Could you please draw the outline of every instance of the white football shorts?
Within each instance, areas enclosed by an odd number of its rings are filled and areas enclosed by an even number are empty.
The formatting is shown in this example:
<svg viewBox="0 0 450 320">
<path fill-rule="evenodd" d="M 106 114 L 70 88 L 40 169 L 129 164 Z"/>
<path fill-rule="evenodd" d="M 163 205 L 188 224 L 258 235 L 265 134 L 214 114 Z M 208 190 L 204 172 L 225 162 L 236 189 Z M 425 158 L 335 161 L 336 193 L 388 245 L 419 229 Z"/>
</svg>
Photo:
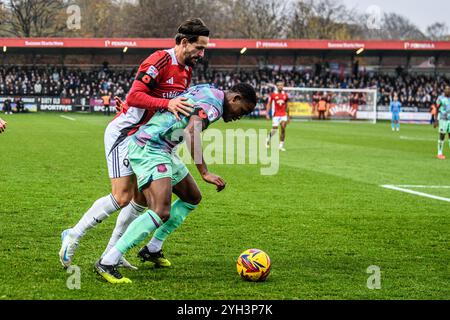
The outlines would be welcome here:
<svg viewBox="0 0 450 320">
<path fill-rule="evenodd" d="M 273 126 L 274 127 L 279 127 L 282 122 L 288 122 L 288 116 L 286 115 L 287 116 L 278 117 L 274 116 L 272 120 Z"/>
<path fill-rule="evenodd" d="M 128 136 L 128 132 L 122 132 L 118 130 L 111 125 L 106 128 L 104 137 L 105 153 L 107 162 L 109 177 L 112 178 L 117 178 L 129 176 L 134 174 L 129 161 L 128 156 L 128 144 L 132 136 Z"/>
</svg>

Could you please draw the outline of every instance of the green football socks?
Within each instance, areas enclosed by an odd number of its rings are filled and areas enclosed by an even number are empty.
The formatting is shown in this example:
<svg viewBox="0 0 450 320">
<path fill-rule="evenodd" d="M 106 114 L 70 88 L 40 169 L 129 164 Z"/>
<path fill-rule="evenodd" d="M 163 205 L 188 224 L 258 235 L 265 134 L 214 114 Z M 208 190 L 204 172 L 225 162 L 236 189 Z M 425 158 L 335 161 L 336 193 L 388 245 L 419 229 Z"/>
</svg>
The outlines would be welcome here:
<svg viewBox="0 0 450 320">
<path fill-rule="evenodd" d="M 170 219 L 160 227 L 157 230 L 154 235 L 154 238 L 159 239 L 157 240 L 163 241 L 181 225 L 184 221 L 189 213 L 194 210 L 197 206 L 182 201 L 179 199 L 172 204 L 170 214 Z"/>
<path fill-rule="evenodd" d="M 143 241 L 148 237 L 151 232 L 163 225 L 163 222 L 160 218 L 155 212 L 149 210 L 143 214 L 131 223 L 122 237 L 120 238 L 115 246 L 123 255 L 129 250 Z"/>
</svg>

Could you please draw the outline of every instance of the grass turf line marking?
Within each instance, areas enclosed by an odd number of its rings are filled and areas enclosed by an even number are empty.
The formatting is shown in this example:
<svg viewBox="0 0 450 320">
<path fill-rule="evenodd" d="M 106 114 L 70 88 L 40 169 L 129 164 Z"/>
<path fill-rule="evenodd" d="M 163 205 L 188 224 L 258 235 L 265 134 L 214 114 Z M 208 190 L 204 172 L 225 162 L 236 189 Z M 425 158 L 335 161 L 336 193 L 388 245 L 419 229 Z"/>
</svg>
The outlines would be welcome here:
<svg viewBox="0 0 450 320">
<path fill-rule="evenodd" d="M 449 198 L 441 197 L 425 193 L 411 190 L 410 189 L 402 188 L 397 186 L 391 185 L 381 185 L 381 187 L 388 189 L 394 190 L 411 194 L 415 195 L 429 198 L 442 201 L 449 202 L 450 202 L 450 200 Z"/>
<path fill-rule="evenodd" d="M 404 136 L 400 136 L 401 141 L 402 140 L 419 141 L 435 141 L 435 139 L 427 138 L 416 138 Z"/>
<path fill-rule="evenodd" d="M 77 120 L 74 118 L 62 115 L 60 117 L 68 120 L 75 121 Z"/>
<path fill-rule="evenodd" d="M 397 187 L 404 188 L 422 188 L 439 189 L 450 189 L 450 186 L 436 186 L 418 185 L 396 185 Z"/>
</svg>

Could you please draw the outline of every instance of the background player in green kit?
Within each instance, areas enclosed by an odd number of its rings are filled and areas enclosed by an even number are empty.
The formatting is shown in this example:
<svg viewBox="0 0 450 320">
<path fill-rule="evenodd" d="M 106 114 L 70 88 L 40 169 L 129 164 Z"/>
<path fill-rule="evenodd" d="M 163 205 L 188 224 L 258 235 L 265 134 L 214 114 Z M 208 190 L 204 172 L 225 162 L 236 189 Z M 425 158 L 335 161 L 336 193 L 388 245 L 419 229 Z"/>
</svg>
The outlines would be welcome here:
<svg viewBox="0 0 450 320">
<path fill-rule="evenodd" d="M 199 172 L 205 182 L 216 185 L 219 192 L 225 188 L 225 181 L 220 177 L 209 172 L 204 160 L 200 140 L 200 132 L 206 129 L 209 125 L 222 117 L 227 122 L 237 120 L 253 111 L 256 105 L 256 93 L 252 86 L 241 82 L 226 92 L 216 89 L 209 85 L 203 85 L 192 87 L 182 94 L 194 108 L 190 116 L 183 116 L 179 122 L 171 112 L 159 112 L 132 137 L 128 147 L 130 163 L 137 177 L 138 188 L 144 195 L 150 209 L 130 224 L 127 230 L 112 249 L 95 264 L 95 271 L 110 283 L 131 283 L 130 279 L 124 278 L 117 269 L 120 260 L 126 252 L 146 239 L 151 232 L 158 228 L 158 232 L 169 234 L 175 230 L 184 220 L 189 213 L 197 207 L 201 200 L 201 193 L 195 181 L 187 168 L 175 154 L 174 149 L 185 140 Z M 172 191 L 180 198 L 171 204 Z"/>
<path fill-rule="evenodd" d="M 444 96 L 440 96 L 437 101 L 438 115 L 439 131 L 440 135 L 438 143 L 438 158 L 444 161 L 446 157 L 443 155 L 443 151 L 445 140 L 445 135 L 448 134 L 449 136 L 449 147 L 450 145 L 450 86 L 446 85 L 444 93 Z"/>
</svg>

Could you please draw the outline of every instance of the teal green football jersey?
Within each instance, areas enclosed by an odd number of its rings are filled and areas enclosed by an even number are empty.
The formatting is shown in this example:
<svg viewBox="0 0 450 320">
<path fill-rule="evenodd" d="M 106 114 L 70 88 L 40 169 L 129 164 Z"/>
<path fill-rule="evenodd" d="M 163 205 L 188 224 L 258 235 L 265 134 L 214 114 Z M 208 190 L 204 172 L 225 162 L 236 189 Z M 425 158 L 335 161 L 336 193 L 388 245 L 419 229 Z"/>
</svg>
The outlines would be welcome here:
<svg viewBox="0 0 450 320">
<path fill-rule="evenodd" d="M 438 110 L 439 120 L 450 120 L 450 97 L 440 96 L 437 101 Z"/>
</svg>

